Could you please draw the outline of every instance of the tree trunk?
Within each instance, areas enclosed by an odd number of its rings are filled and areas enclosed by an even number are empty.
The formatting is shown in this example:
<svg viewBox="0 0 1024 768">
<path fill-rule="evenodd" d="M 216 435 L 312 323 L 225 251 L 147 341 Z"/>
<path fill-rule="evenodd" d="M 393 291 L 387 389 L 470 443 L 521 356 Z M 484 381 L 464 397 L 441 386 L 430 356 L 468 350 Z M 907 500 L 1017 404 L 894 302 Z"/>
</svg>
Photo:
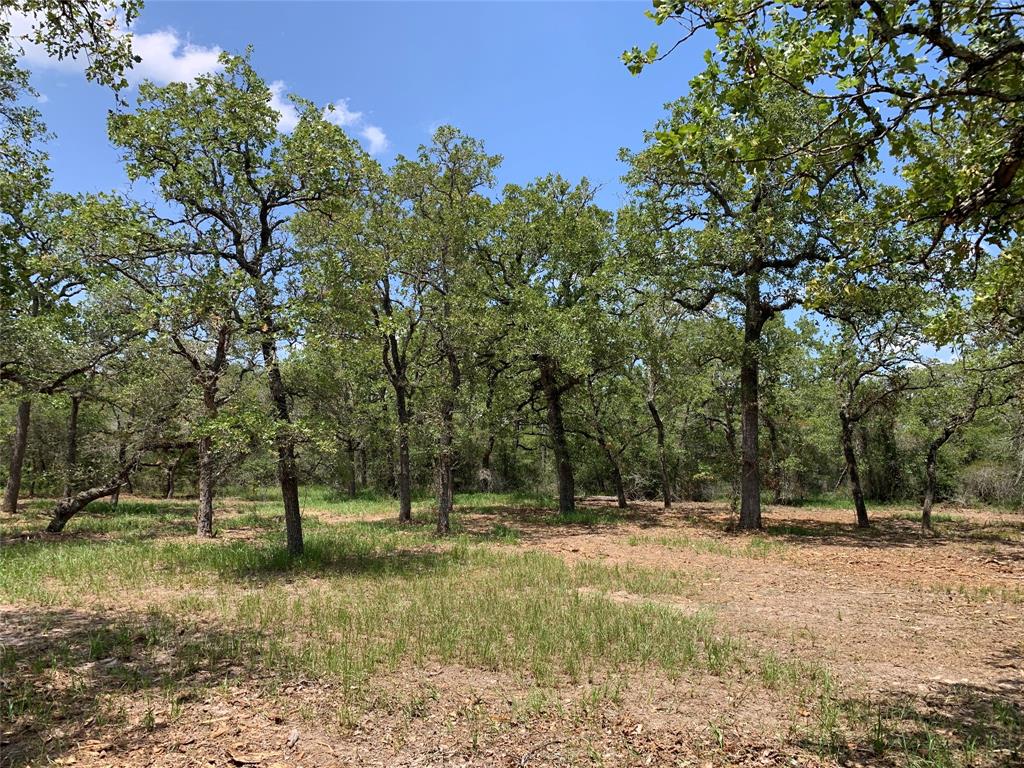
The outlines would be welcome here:
<svg viewBox="0 0 1024 768">
<path fill-rule="evenodd" d="M 492 490 L 493 486 L 493 479 L 491 467 L 491 459 L 496 438 L 494 434 L 490 433 L 481 460 L 481 468 L 478 474 L 478 487 L 481 492 L 488 492 Z"/>
<path fill-rule="evenodd" d="M 921 523 L 923 531 L 931 532 L 933 528 L 931 515 L 937 489 L 937 458 L 939 450 L 952 436 L 955 432 L 956 426 L 945 428 L 940 436 L 930 443 L 926 457 L 924 497 L 922 507 L 922 518 Z"/>
<path fill-rule="evenodd" d="M 115 494 L 126 481 L 135 467 L 135 462 L 125 466 L 107 483 L 87 489 L 61 500 L 54 509 L 51 520 L 46 529 L 48 533 L 60 533 L 72 517 L 93 501 Z"/>
<path fill-rule="evenodd" d="M 846 412 L 841 410 L 840 414 L 841 430 L 841 439 L 846 468 L 846 474 L 855 505 L 857 524 L 860 528 L 869 528 L 869 520 L 859 472 L 854 444 L 853 424 Z"/>
<path fill-rule="evenodd" d="M 671 508 L 671 495 L 666 448 L 665 429 L 654 398 L 647 399 L 647 405 L 655 425 L 660 464 L 661 486 L 663 501 L 663 506 L 666 510 Z"/>
<path fill-rule="evenodd" d="M 211 538 L 214 534 L 213 528 L 214 510 L 213 506 L 215 493 L 214 460 L 212 446 L 212 437 L 204 436 L 198 441 L 198 504 L 196 512 L 196 535 L 200 538 Z"/>
<path fill-rule="evenodd" d="M 67 440 L 65 458 L 65 472 L 63 496 L 67 497 L 71 495 L 77 470 L 78 456 L 78 427 L 81 399 L 81 395 L 72 395 L 70 399 L 70 409 L 67 434 Z"/>
<path fill-rule="evenodd" d="M 436 531 L 438 535 L 447 535 L 450 531 L 450 517 L 453 507 L 453 438 L 450 423 L 444 422 L 442 426 L 439 448 L 437 476 L 438 490 L 438 507 Z M 443 415 L 443 419 L 450 418 Z"/>
<path fill-rule="evenodd" d="M 454 351 L 450 347 L 446 352 L 450 378 L 448 391 L 441 404 L 441 429 L 438 458 L 438 502 L 437 535 L 447 535 L 450 531 L 450 517 L 453 509 L 454 481 L 453 469 L 454 463 L 454 418 L 457 394 L 461 384 L 461 371 Z"/>
<path fill-rule="evenodd" d="M 19 401 L 15 419 L 15 429 L 11 445 L 11 454 L 9 466 L 9 472 L 3 500 L 3 512 L 9 514 L 16 513 L 22 480 L 24 461 L 29 434 L 31 407 L 31 402 L 27 397 Z"/>
<path fill-rule="evenodd" d="M 177 472 L 181 462 L 180 454 L 174 461 L 168 463 L 166 468 L 165 487 L 165 492 L 164 497 L 169 500 L 173 498 L 175 493 Z"/>
<path fill-rule="evenodd" d="M 368 486 L 368 460 L 365 446 L 361 444 L 358 450 L 358 459 L 360 478 L 360 487 L 365 490 Z"/>
<path fill-rule="evenodd" d="M 357 462 L 355 441 L 351 440 L 347 440 L 346 445 L 346 451 L 348 456 L 349 468 L 349 486 L 348 491 L 349 497 L 354 499 L 357 495 Z"/>
<path fill-rule="evenodd" d="M 934 442 L 929 446 L 926 461 L 925 484 L 921 523 L 923 531 L 933 531 L 932 522 L 932 511 L 937 484 L 937 458 L 938 446 Z"/>
<path fill-rule="evenodd" d="M 395 386 L 396 400 L 396 410 L 398 422 L 398 466 L 397 487 L 399 503 L 399 523 L 405 523 L 411 522 L 411 469 L 409 432 L 411 416 L 408 406 L 407 393 L 404 386 Z"/>
<path fill-rule="evenodd" d="M 760 297 L 760 287 L 755 277 L 748 276 L 747 295 L 744 329 L 744 339 L 741 357 L 740 376 L 742 433 L 741 444 L 740 505 L 739 526 L 740 530 L 756 530 L 761 528 L 759 445 L 758 439 L 759 421 L 759 353 L 758 347 L 762 322 L 759 309 Z"/>
<path fill-rule="evenodd" d="M 539 369 L 541 386 L 546 399 L 548 429 L 556 464 L 559 510 L 560 515 L 571 515 L 575 508 L 573 470 L 565 432 L 561 400 L 562 392 L 556 379 L 556 364 L 548 359 L 541 359 Z"/>
<path fill-rule="evenodd" d="M 287 398 L 278 360 L 273 336 L 265 336 L 261 344 L 261 352 L 267 369 L 270 394 L 275 407 L 277 426 L 275 438 L 278 456 L 278 474 L 282 495 L 286 528 L 287 550 L 293 556 L 302 555 L 304 548 L 299 497 L 299 486 L 296 462 L 294 439 Z M 267 328 L 273 326 L 268 317 L 264 322 Z"/>
<path fill-rule="evenodd" d="M 624 482 L 618 457 L 614 453 L 606 443 L 602 445 L 611 467 L 611 477 L 617 498 L 617 506 L 621 509 L 627 509 L 628 505 L 624 487 Z"/>
</svg>

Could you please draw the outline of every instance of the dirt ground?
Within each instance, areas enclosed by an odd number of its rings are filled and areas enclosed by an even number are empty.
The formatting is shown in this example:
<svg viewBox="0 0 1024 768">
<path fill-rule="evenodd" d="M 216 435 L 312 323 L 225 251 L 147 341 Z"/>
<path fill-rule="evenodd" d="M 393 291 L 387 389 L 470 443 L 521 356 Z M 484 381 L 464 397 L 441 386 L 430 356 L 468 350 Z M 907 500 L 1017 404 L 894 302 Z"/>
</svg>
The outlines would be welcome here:
<svg viewBox="0 0 1024 768">
<path fill-rule="evenodd" d="M 541 550 L 568 560 L 682 571 L 692 577 L 695 589 L 684 597 L 612 594 L 620 602 L 655 600 L 687 613 L 711 609 L 719 626 L 757 651 L 826 667 L 835 683 L 837 707 L 875 712 L 878 730 L 893 717 L 902 750 L 881 754 L 871 743 L 871 727 L 838 729 L 844 740 L 828 752 L 811 741 L 827 715 L 819 702 L 766 686 L 743 669 L 714 675 L 696 671 L 671 679 L 655 672 L 605 677 L 539 691 L 506 673 L 433 665 L 380 676 L 359 706 L 348 710 L 349 693 L 320 681 L 295 679 L 283 686 L 240 668 L 206 670 L 169 704 L 153 689 L 120 696 L 121 661 L 75 661 L 61 674 L 47 677 L 56 728 L 30 734 L 5 718 L 0 741 L 0 765 L 163 766 L 525 766 L 912 765 L 959 765 L 1024 766 L 1024 539 L 1024 517 L 988 510 L 942 509 L 955 518 L 940 524 L 940 536 L 922 536 L 905 510 L 878 510 L 870 533 L 856 531 L 847 510 L 767 507 L 764 533 L 754 538 L 727 532 L 729 511 L 721 504 L 683 503 L 666 512 L 656 504 L 637 503 L 620 522 L 590 526 L 549 524 L 550 512 L 495 509 L 459 517 L 466 530 L 487 531 L 497 524 L 516 531 L 519 542 L 505 546 Z M 109 616 L 84 609 L 0 605 L 0 644 L 22 655 L 27 650 L 42 656 L 60 639 L 86 644 Z M 140 647 L 132 672 L 157 680 L 169 661 Z M 944 739 L 959 751 L 941 759 L 922 740 Z M 113 705 L 122 709 L 116 726 L 92 715 Z M 975 753 L 971 740 L 988 735 L 985 749 Z M 31 675 L 32 670 L 5 668 L 4 675 Z M 584 505 L 605 506 L 607 499 L 589 499 Z M 3 690 L 14 690 L 22 681 L 11 678 Z"/>
</svg>

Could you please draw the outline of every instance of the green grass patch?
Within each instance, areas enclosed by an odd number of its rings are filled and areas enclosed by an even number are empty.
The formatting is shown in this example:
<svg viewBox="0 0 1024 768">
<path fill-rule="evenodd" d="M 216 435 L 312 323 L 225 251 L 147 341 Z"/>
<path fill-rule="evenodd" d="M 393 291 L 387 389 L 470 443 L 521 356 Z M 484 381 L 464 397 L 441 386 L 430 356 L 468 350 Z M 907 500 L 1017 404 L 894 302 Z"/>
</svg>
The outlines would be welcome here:
<svg viewBox="0 0 1024 768">
<path fill-rule="evenodd" d="M 654 545 L 675 550 L 687 550 L 699 553 L 705 553 L 733 557 L 766 558 L 783 550 L 786 545 L 762 536 L 757 536 L 729 541 L 708 537 L 693 537 L 682 535 L 665 535 L 661 536 L 641 535 L 629 536 L 628 542 L 630 546 L 641 546 Z"/>
</svg>

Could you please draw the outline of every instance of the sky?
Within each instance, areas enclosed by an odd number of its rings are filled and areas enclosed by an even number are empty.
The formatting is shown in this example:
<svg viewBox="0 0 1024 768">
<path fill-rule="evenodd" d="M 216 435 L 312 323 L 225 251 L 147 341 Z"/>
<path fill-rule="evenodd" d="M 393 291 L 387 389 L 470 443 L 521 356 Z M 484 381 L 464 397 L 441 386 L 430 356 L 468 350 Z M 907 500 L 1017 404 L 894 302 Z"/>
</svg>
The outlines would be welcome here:
<svg viewBox="0 0 1024 768">
<path fill-rule="evenodd" d="M 397 154 L 412 155 L 439 124 L 450 123 L 484 142 L 488 151 L 504 156 L 498 184 L 525 182 L 554 171 L 575 182 L 585 176 L 601 187 L 599 202 L 612 210 L 623 202 L 621 147 L 638 148 L 669 102 L 686 93 L 688 80 L 701 69 L 707 40 L 696 40 L 638 76 L 631 75 L 619 59 L 624 48 L 674 42 L 674 29 L 659 27 L 644 15 L 650 3 L 636 0 L 609 2 L 296 2 L 275 1 L 189 2 L 149 0 L 134 26 L 135 52 L 143 57 L 131 79 L 188 80 L 216 66 L 218 51 L 242 52 L 251 44 L 253 64 L 280 97 L 283 130 L 291 124 L 286 94 L 294 93 L 321 105 L 335 104 L 334 118 L 385 165 Z M 86 82 L 77 63 L 55 62 L 30 49 L 24 58 L 40 96 L 38 106 L 54 138 L 48 144 L 56 189 L 74 193 L 129 189 L 117 154 L 106 138 L 106 114 L 116 103 L 110 91 Z M 132 88 L 124 96 L 131 105 L 136 94 Z"/>
</svg>

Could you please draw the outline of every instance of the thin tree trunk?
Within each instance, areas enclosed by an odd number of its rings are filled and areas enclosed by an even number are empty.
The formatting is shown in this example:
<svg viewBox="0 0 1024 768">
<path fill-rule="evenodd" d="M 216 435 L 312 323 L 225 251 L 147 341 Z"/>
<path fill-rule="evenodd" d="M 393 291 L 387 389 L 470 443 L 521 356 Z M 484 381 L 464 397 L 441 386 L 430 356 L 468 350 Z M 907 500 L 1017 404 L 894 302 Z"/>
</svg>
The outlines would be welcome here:
<svg viewBox="0 0 1024 768">
<path fill-rule="evenodd" d="M 277 425 L 275 440 L 278 454 L 278 474 L 282 495 L 286 528 L 287 548 L 290 555 L 302 555 L 304 548 L 301 515 L 299 500 L 299 486 L 296 462 L 294 439 L 288 403 L 275 346 L 275 339 L 268 335 L 261 342 L 261 352 L 267 369 L 270 394 L 275 407 L 275 414 Z M 268 317 L 265 321 L 266 327 L 273 327 Z"/>
<path fill-rule="evenodd" d="M 933 442 L 929 447 L 926 460 L 925 485 L 921 523 L 923 531 L 933 532 L 932 519 L 932 512 L 937 484 L 937 458 L 938 446 Z"/>
<path fill-rule="evenodd" d="M 481 460 L 481 468 L 478 474 L 478 487 L 481 492 L 488 492 L 492 490 L 493 484 L 493 479 L 491 467 L 491 459 L 496 438 L 494 434 L 490 433 Z"/>
<path fill-rule="evenodd" d="M 611 467 L 611 479 L 616 492 L 618 508 L 623 509 L 629 508 L 628 506 L 619 459 L 605 442 L 602 445 Z"/>
<path fill-rule="evenodd" d="M 647 400 L 647 405 L 655 425 L 659 456 L 663 505 L 665 509 L 671 509 L 671 495 L 666 448 L 665 428 L 655 401 L 653 397 Z"/>
<path fill-rule="evenodd" d="M 81 399 L 81 395 L 72 395 L 70 399 L 70 407 L 65 458 L 65 472 L 63 496 L 67 497 L 71 495 L 77 469 L 78 459 L 78 427 Z"/>
<path fill-rule="evenodd" d="M 441 429 L 438 458 L 438 502 L 437 535 L 447 535 L 450 531 L 450 517 L 453 509 L 454 483 L 453 467 L 454 463 L 454 417 L 457 393 L 461 385 L 461 371 L 454 350 L 449 348 L 446 352 L 450 378 L 449 390 L 441 404 Z"/>
<path fill-rule="evenodd" d="M 442 414 L 443 420 L 439 445 L 437 477 L 438 489 L 438 508 L 436 532 L 440 535 L 447 535 L 450 531 L 450 518 L 453 507 L 453 447 L 452 424 L 448 421 L 449 417 Z"/>
<path fill-rule="evenodd" d="M 361 444 L 358 450 L 358 460 L 360 475 L 360 486 L 364 491 L 368 486 L 368 463 L 367 454 L 365 446 Z"/>
<path fill-rule="evenodd" d="M 755 277 L 748 276 L 746 313 L 740 371 L 741 419 L 742 428 L 741 447 L 740 504 L 739 528 L 743 530 L 756 530 L 761 528 L 759 446 L 758 438 L 759 424 L 759 352 L 758 347 L 761 325 L 760 313 L 758 307 L 760 300 L 760 287 Z"/>
<path fill-rule="evenodd" d="M 493 481 L 491 467 L 491 459 L 496 439 L 493 429 L 491 429 L 488 434 L 486 445 L 481 458 L 481 466 L 478 476 L 478 487 L 481 492 L 489 492 L 493 486 Z M 488 375 L 488 384 L 485 402 L 485 407 L 489 419 L 492 411 L 497 382 L 501 369 L 491 368 Z"/>
<path fill-rule="evenodd" d="M 349 487 L 348 491 L 350 499 L 357 497 L 357 476 L 356 453 L 356 447 L 353 440 L 347 440 L 346 445 L 346 451 L 348 456 L 349 468 Z"/>
<path fill-rule="evenodd" d="M 169 500 L 174 498 L 176 487 L 176 482 L 178 471 L 181 465 L 183 458 L 180 452 L 173 461 L 169 461 L 166 468 L 165 487 L 165 498 Z"/>
<path fill-rule="evenodd" d="M 123 481 L 117 484 L 117 487 L 113 489 L 111 496 L 111 501 L 112 511 L 116 511 L 119 505 L 121 489 L 125 484 L 129 482 L 129 477 L 127 474 Z M 127 454 L 127 448 L 123 441 L 119 444 L 118 455 L 118 462 L 120 466 L 125 466 Z M 130 487 L 128 492 L 131 492 Z"/>
<path fill-rule="evenodd" d="M 860 477 L 854 444 L 853 424 L 844 410 L 840 414 L 842 447 L 846 466 L 846 474 L 855 506 L 857 523 L 858 527 L 867 528 L 870 524 Z"/>
<path fill-rule="evenodd" d="M 395 440 L 387 440 L 385 461 L 386 459 L 388 491 L 389 495 L 397 498 L 397 456 Z M 381 398 L 384 420 L 382 423 L 387 423 L 389 414 L 386 396 L 382 390 Z"/>
<path fill-rule="evenodd" d="M 165 469 L 165 481 L 164 498 L 170 500 L 174 498 L 176 480 L 177 462 L 170 462 Z"/>
<path fill-rule="evenodd" d="M 548 430 L 555 458 L 557 478 L 559 509 L 560 515 L 571 515 L 575 508 L 575 498 L 573 470 L 564 425 L 561 401 L 561 390 L 555 376 L 555 364 L 550 360 L 542 359 L 539 368 L 541 386 L 546 399 Z"/>
<path fill-rule="evenodd" d="M 27 397 L 19 401 L 15 419 L 15 429 L 11 445 L 11 453 L 8 477 L 3 500 L 3 512 L 9 514 L 16 514 L 22 481 L 24 462 L 28 439 L 30 423 L 31 402 Z"/>
</svg>

